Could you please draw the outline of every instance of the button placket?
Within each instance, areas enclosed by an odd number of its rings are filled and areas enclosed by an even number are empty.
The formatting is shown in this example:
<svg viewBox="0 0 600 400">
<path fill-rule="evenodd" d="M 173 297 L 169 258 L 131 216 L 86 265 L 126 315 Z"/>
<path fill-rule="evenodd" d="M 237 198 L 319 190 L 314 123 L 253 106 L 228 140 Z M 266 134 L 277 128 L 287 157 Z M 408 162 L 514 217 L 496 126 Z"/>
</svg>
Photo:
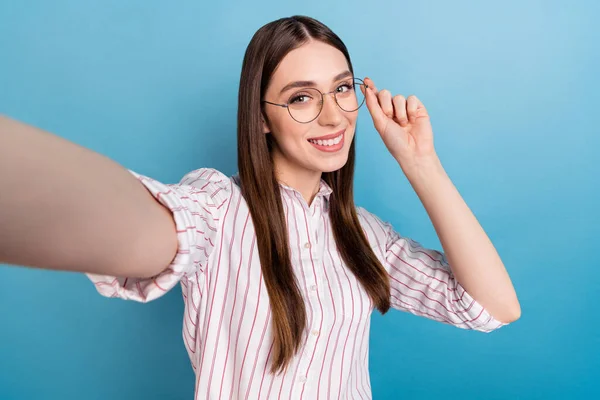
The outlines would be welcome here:
<svg viewBox="0 0 600 400">
<path fill-rule="evenodd" d="M 316 213 L 313 217 L 307 219 L 308 226 L 305 232 L 308 236 L 307 240 L 304 244 L 304 258 L 307 267 L 311 273 L 311 282 L 309 282 L 309 294 L 315 302 L 317 298 L 317 284 L 324 278 L 319 274 L 321 262 L 321 256 L 323 240 L 317 240 L 323 233 L 318 231 L 322 223 L 320 213 Z M 320 209 L 321 205 L 319 201 L 315 206 Z M 314 272 L 313 269 L 313 263 L 314 265 Z"/>
</svg>

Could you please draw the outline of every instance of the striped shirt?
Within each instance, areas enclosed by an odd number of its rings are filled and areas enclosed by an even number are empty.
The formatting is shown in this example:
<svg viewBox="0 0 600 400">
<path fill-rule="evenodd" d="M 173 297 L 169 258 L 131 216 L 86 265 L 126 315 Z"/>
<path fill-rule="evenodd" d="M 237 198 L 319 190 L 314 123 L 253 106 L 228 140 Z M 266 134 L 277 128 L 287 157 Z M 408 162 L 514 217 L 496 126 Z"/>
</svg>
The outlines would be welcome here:
<svg viewBox="0 0 600 400">
<path fill-rule="evenodd" d="M 183 339 L 196 376 L 195 399 L 368 399 L 372 398 L 368 366 L 370 317 L 375 306 L 356 278 L 347 268 L 336 248 L 328 213 L 328 203 L 332 190 L 322 179 L 318 193 L 310 206 L 297 190 L 280 183 L 281 193 L 290 242 L 291 260 L 307 310 L 307 324 L 301 349 L 295 356 L 285 374 L 274 375 L 269 372 L 272 353 L 271 312 L 268 295 L 262 276 L 254 228 L 247 204 L 241 194 L 238 175 L 229 177 L 212 168 L 201 168 L 185 175 L 179 184 L 164 184 L 130 170 L 158 201 L 170 209 L 174 217 L 178 236 L 178 251 L 171 264 L 159 275 L 149 279 L 127 278 L 87 274 L 101 295 L 143 302 L 158 298 L 177 284 L 181 285 L 184 300 Z M 504 326 L 466 292 L 454 277 L 442 252 L 425 248 L 418 243 L 397 233 L 391 225 L 361 207 L 356 207 L 361 225 L 375 254 L 388 272 L 391 285 L 390 301 L 393 308 L 466 329 L 488 332 Z"/>
</svg>

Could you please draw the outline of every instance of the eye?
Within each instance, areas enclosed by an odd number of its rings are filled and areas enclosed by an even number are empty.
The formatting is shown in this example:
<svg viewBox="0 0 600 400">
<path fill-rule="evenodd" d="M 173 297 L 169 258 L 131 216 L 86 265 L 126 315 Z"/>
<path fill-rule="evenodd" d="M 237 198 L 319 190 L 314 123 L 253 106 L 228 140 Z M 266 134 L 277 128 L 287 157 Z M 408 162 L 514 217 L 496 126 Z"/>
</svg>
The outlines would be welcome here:
<svg viewBox="0 0 600 400">
<path fill-rule="evenodd" d="M 309 94 L 301 93 L 299 94 L 297 94 L 290 98 L 289 102 L 287 103 L 291 104 L 300 103 L 305 103 L 309 102 L 312 98 Z"/>
<path fill-rule="evenodd" d="M 344 82 L 346 83 L 343 83 L 336 88 L 336 91 L 339 93 L 343 93 L 345 92 L 354 90 L 354 86 L 353 84 L 349 82 Z"/>
</svg>

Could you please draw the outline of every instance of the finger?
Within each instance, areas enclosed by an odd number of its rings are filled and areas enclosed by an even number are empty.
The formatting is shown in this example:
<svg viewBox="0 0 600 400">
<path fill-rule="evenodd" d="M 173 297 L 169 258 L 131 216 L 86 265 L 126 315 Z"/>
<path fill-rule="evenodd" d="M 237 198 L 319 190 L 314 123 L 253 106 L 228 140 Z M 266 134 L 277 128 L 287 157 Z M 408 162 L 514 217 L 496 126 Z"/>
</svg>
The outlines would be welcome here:
<svg viewBox="0 0 600 400">
<path fill-rule="evenodd" d="M 366 87 L 369 85 L 365 82 L 359 86 L 361 91 L 366 98 Z"/>
<path fill-rule="evenodd" d="M 372 79 L 367 77 L 366 77 L 364 81 L 367 85 L 368 86 L 373 90 L 375 94 L 378 94 L 378 90 L 375 85 Z"/>
<path fill-rule="evenodd" d="M 394 116 L 398 123 L 403 127 L 408 125 L 408 121 L 406 109 L 406 99 L 401 95 L 397 95 L 393 97 Z"/>
<path fill-rule="evenodd" d="M 377 96 L 369 84 L 365 92 L 365 96 L 367 107 L 370 113 L 374 123 L 375 128 L 379 131 L 382 131 L 385 127 L 387 119 L 379 104 Z"/>
<path fill-rule="evenodd" d="M 420 102 L 419 101 L 415 95 L 410 95 L 407 100 L 406 109 L 408 116 L 409 121 L 412 123 L 416 122 L 417 116 L 417 110 Z"/>
<path fill-rule="evenodd" d="M 420 99 L 417 98 L 417 104 L 418 102 L 417 109 L 417 118 L 419 118 L 424 117 L 429 118 L 429 116 L 426 108 Z"/>
<path fill-rule="evenodd" d="M 380 91 L 377 95 L 380 106 L 385 115 L 390 118 L 394 118 L 394 110 L 392 102 L 392 96 L 390 91 L 386 89 Z"/>
</svg>

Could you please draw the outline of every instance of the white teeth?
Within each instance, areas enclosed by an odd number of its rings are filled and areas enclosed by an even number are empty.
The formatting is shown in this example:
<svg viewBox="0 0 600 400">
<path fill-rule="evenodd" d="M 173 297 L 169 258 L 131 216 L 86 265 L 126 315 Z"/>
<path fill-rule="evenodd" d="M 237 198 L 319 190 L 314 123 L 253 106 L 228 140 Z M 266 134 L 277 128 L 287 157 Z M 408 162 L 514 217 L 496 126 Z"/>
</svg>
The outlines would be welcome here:
<svg viewBox="0 0 600 400">
<path fill-rule="evenodd" d="M 315 140 L 309 139 L 310 142 L 323 146 L 332 146 L 338 144 L 342 139 L 344 134 L 340 134 L 339 136 L 333 139 L 325 140 Z"/>
</svg>

